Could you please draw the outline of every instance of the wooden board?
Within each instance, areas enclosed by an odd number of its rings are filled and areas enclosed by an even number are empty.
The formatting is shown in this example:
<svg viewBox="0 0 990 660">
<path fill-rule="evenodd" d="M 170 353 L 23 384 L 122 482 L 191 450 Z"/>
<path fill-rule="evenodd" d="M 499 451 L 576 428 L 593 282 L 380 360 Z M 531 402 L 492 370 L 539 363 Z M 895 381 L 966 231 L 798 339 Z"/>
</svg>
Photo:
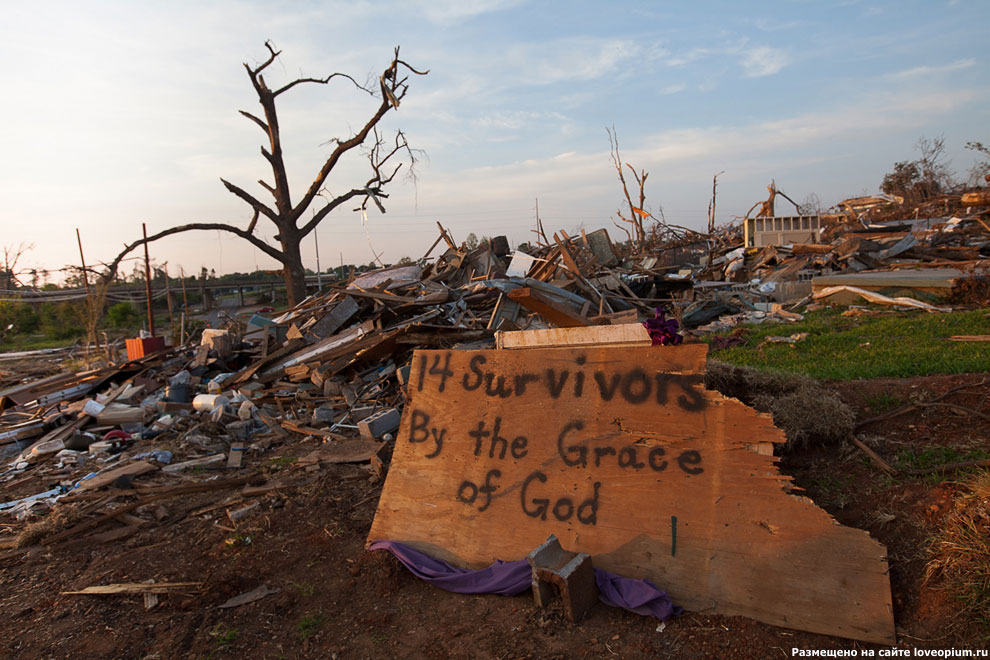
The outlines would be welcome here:
<svg viewBox="0 0 990 660">
<path fill-rule="evenodd" d="M 640 345 L 650 346 L 652 342 L 646 328 L 640 323 L 626 323 L 628 324 L 581 327 L 555 328 L 525 331 L 500 331 L 495 333 L 496 347 L 500 349 L 517 349 L 539 347 L 593 345 Z M 699 357 L 702 368 L 704 364 L 704 354 Z"/>
<path fill-rule="evenodd" d="M 357 463 L 368 462 L 381 451 L 383 445 L 381 443 L 361 438 L 353 438 L 326 444 L 299 459 L 299 465 L 312 465 L 320 463 Z"/>
<path fill-rule="evenodd" d="M 568 550 L 592 554 L 595 565 L 629 577 L 651 579 L 687 609 L 745 616 L 781 626 L 887 644 L 895 642 L 886 550 L 864 531 L 843 527 L 809 500 L 789 493 L 790 478 L 779 474 L 774 457 L 757 449 L 785 440 L 768 415 L 759 414 L 738 401 L 704 389 L 705 345 L 542 348 L 507 351 L 417 351 L 413 358 L 406 405 L 392 461 L 369 538 L 403 542 L 459 566 L 482 567 L 497 559 L 519 560 L 554 533 Z"/>
<path fill-rule="evenodd" d="M 136 476 L 157 470 L 157 466 L 145 461 L 134 461 L 99 474 L 87 480 L 81 482 L 80 487 L 83 490 L 92 490 L 101 488 L 112 483 L 122 476 Z"/>
<path fill-rule="evenodd" d="M 524 287 L 511 290 L 508 294 L 509 298 L 531 311 L 539 314 L 549 321 L 560 327 L 578 327 L 591 325 L 589 321 L 577 311 L 548 298 L 539 291 L 530 287 Z"/>
</svg>

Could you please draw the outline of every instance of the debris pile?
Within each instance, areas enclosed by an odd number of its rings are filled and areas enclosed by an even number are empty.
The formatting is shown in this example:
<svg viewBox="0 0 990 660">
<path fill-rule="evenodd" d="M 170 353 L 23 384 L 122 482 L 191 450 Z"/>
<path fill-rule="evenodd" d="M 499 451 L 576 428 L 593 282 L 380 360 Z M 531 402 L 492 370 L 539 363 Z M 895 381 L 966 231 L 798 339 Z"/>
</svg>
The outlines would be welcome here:
<svg viewBox="0 0 990 660">
<path fill-rule="evenodd" d="M 224 502 L 232 521 L 253 514 L 249 497 L 277 489 L 256 469 L 266 454 L 300 439 L 319 443 L 295 468 L 318 469 L 321 463 L 360 463 L 371 480 L 381 479 L 400 420 L 414 348 L 490 348 L 496 331 L 644 323 L 656 343 L 680 343 L 679 331 L 697 334 L 727 329 L 741 322 L 783 322 L 803 319 L 798 310 L 823 302 L 846 304 L 860 300 L 941 310 L 952 301 L 987 304 L 990 248 L 990 210 L 982 196 L 968 207 L 965 195 L 930 203 L 908 220 L 897 214 L 897 200 L 885 197 L 849 199 L 828 215 L 748 218 L 705 234 L 679 228 L 653 232 L 653 241 L 642 250 L 613 242 L 605 229 L 573 235 L 561 231 L 512 250 L 504 235 L 488 239 L 473 249 L 457 244 L 440 223 L 438 238 L 419 262 L 366 273 L 323 289 L 280 315 L 232 319 L 225 328 L 205 330 L 198 342 L 159 350 L 145 341 L 128 362 L 87 371 L 53 372 L 51 365 L 38 361 L 0 369 L 0 488 L 0 514 L 30 521 L 57 503 L 77 502 L 103 516 L 81 528 L 59 531 L 42 540 L 46 545 L 79 534 L 121 534 L 138 524 L 127 518 L 138 507 L 149 518 L 148 498 L 198 489 L 239 489 L 239 496 Z M 25 546 L 13 525 L 0 534 L 0 549 Z M 806 237 L 806 242 L 774 243 L 777 235 Z M 802 338 L 784 331 L 776 341 L 797 342 Z M 130 494 L 140 497 L 126 506 L 117 501 Z"/>
</svg>

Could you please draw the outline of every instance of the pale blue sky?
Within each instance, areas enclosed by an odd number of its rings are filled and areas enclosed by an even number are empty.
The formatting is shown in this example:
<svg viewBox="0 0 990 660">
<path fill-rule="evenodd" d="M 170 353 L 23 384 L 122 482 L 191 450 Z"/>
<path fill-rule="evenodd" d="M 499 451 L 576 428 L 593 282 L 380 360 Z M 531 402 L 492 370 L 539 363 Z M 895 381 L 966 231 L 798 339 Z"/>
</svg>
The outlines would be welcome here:
<svg viewBox="0 0 990 660">
<path fill-rule="evenodd" d="M 218 182 L 222 176 L 264 197 L 255 181 L 265 175 L 259 130 L 236 112 L 258 107 L 241 62 L 259 62 L 267 38 L 284 51 L 268 82 L 344 70 L 360 78 L 381 71 L 397 43 L 407 61 L 432 73 L 413 80 L 406 101 L 382 126 L 401 129 L 429 158 L 420 164 L 418 184 L 393 185 L 385 216 L 370 210 L 366 227 L 350 208 L 339 209 L 318 229 L 322 264 L 371 261 L 370 241 L 387 261 L 420 256 L 435 237 L 439 219 L 461 240 L 468 234 L 508 234 L 513 243 L 529 239 L 537 196 L 547 229 L 609 226 L 622 194 L 609 161 L 605 126 L 616 126 L 626 160 L 650 172 L 646 205 L 678 224 L 703 228 L 713 174 L 721 170 L 718 221 L 745 213 L 771 180 L 798 202 L 814 192 L 828 205 L 849 196 L 873 192 L 894 161 L 915 158 L 918 137 L 944 135 L 954 170 L 963 175 L 974 159 L 966 140 L 989 141 L 990 3 L 980 0 L 949 2 L 788 1 L 772 2 L 528 2 L 516 0 L 333 2 L 173 1 L 166 3 L 112 2 L 6 3 L 3 14 L 0 126 L 7 157 L 0 159 L 0 226 L 5 247 L 34 242 L 25 264 L 55 268 L 78 261 L 73 228 L 81 228 L 88 261 L 108 260 L 147 223 L 150 232 L 189 221 L 224 221 L 245 226 L 251 213 Z M 361 124 L 373 102 L 342 85 L 300 88 L 282 98 L 281 116 L 295 190 L 301 191 L 326 153 L 325 141 Z M 273 262 L 247 243 L 215 232 L 175 236 L 151 246 L 154 259 L 195 273 L 203 264 L 220 272 L 273 267 Z M 364 162 L 356 157 L 328 182 L 331 191 L 348 189 L 367 178 Z M 311 237 L 306 246 L 307 267 L 316 267 Z"/>
</svg>

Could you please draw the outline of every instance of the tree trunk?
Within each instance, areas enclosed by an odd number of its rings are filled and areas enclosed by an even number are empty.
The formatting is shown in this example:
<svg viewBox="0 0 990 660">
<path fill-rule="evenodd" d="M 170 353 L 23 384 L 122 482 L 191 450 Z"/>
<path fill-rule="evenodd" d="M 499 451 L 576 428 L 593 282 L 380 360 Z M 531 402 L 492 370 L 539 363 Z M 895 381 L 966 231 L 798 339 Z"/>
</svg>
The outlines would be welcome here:
<svg viewBox="0 0 990 660">
<path fill-rule="evenodd" d="M 302 263 L 299 240 L 294 236 L 288 236 L 281 241 L 283 256 L 283 272 L 289 307 L 296 306 L 306 297 L 305 272 Z M 284 229 L 282 233 L 288 233 Z"/>
</svg>

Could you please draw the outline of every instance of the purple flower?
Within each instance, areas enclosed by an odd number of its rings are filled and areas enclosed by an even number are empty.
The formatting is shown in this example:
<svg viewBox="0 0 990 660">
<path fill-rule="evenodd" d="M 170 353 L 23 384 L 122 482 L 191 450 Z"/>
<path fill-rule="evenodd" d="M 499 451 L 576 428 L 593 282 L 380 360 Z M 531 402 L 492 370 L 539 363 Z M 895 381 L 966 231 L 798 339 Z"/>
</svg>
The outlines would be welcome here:
<svg viewBox="0 0 990 660">
<path fill-rule="evenodd" d="M 677 345 L 683 342 L 683 337 L 677 333 L 678 323 L 676 319 L 666 320 L 664 310 L 658 307 L 655 311 L 655 318 L 646 320 L 643 324 L 651 338 L 653 346 L 664 345 Z"/>
</svg>

